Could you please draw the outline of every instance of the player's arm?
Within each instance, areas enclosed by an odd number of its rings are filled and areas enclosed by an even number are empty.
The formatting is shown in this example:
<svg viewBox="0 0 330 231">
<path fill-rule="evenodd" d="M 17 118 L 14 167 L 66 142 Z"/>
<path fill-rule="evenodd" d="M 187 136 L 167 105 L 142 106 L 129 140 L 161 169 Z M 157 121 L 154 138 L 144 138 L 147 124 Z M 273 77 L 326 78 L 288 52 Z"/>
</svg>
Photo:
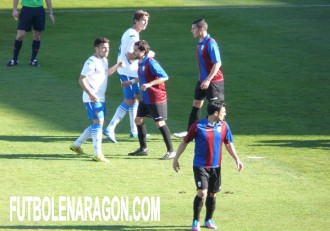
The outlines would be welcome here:
<svg viewBox="0 0 330 231">
<path fill-rule="evenodd" d="M 181 155 L 185 150 L 188 144 L 189 143 L 187 143 L 183 140 L 180 144 L 176 152 L 176 156 L 174 157 L 172 165 L 174 170 L 177 172 L 181 169 L 180 168 L 179 161 L 178 161 Z"/>
<path fill-rule="evenodd" d="M 208 88 L 210 83 L 219 70 L 222 64 L 220 60 L 219 62 L 214 63 L 210 72 L 206 79 L 202 82 L 201 87 L 202 89 L 206 89 Z"/>
<path fill-rule="evenodd" d="M 123 87 L 130 86 L 131 85 L 139 82 L 139 78 L 134 78 L 134 79 L 122 82 L 121 83 L 122 88 Z"/>
<path fill-rule="evenodd" d="M 97 102 L 98 100 L 98 99 L 94 94 L 92 90 L 91 90 L 87 81 L 87 77 L 83 75 L 81 75 L 79 79 L 79 83 L 82 88 L 89 96 L 92 102 Z"/>
<path fill-rule="evenodd" d="M 243 169 L 243 164 L 239 159 L 238 154 L 237 156 L 236 150 L 233 143 L 232 142 L 228 142 L 230 143 L 225 144 L 225 146 L 227 150 L 232 157 L 235 161 L 237 166 L 238 171 L 241 172 Z"/>
<path fill-rule="evenodd" d="M 121 60 L 120 62 L 116 63 L 116 64 L 109 68 L 108 69 L 108 76 L 111 76 L 118 68 L 122 67 L 123 63 Z"/>
<path fill-rule="evenodd" d="M 55 22 L 55 18 L 53 13 L 52 2 L 51 0 L 46 0 L 46 2 L 47 8 L 49 12 L 49 16 L 52 23 L 53 25 Z"/>
<path fill-rule="evenodd" d="M 160 77 L 162 78 L 158 78 L 148 83 L 146 83 L 141 86 L 141 90 L 144 91 L 148 88 L 154 85 L 155 85 L 159 84 L 168 80 L 168 77 Z"/>
</svg>

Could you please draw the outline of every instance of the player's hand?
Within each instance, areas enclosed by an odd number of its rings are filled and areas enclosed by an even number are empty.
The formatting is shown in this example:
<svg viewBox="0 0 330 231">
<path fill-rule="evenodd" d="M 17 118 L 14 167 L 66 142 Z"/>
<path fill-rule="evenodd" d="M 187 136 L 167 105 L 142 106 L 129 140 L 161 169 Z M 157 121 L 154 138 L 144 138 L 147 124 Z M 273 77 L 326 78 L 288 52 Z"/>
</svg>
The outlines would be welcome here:
<svg viewBox="0 0 330 231">
<path fill-rule="evenodd" d="M 125 67 L 125 63 L 122 61 L 121 61 L 117 63 L 119 69 L 120 68 Z"/>
<path fill-rule="evenodd" d="M 208 89 L 209 85 L 210 85 L 210 81 L 208 80 L 204 80 L 201 84 L 200 86 L 202 90 L 204 90 Z"/>
<path fill-rule="evenodd" d="M 174 157 L 172 165 L 174 170 L 177 172 L 180 170 L 180 166 L 178 160 L 175 158 Z"/>
<path fill-rule="evenodd" d="M 130 86 L 132 84 L 131 81 L 123 81 L 125 82 L 121 82 L 121 86 L 124 87 Z"/>
<path fill-rule="evenodd" d="M 141 90 L 144 91 L 148 88 L 152 86 L 151 85 L 150 83 L 145 83 L 147 84 L 143 84 L 141 87 Z"/>
<path fill-rule="evenodd" d="M 154 51 L 150 50 L 148 54 L 148 57 L 153 58 L 154 58 L 156 54 L 155 53 Z"/>
<path fill-rule="evenodd" d="M 243 164 L 239 159 L 237 162 L 237 166 L 238 172 L 242 172 L 244 167 L 243 168 Z"/>
<path fill-rule="evenodd" d="M 18 17 L 18 11 L 17 10 L 13 10 L 12 15 L 15 21 L 17 21 Z"/>
<path fill-rule="evenodd" d="M 55 24 L 55 18 L 52 12 L 51 14 L 49 14 L 50 19 L 53 25 Z"/>
<path fill-rule="evenodd" d="M 91 94 L 90 96 L 90 100 L 95 103 L 99 101 L 99 99 L 95 96 Z"/>
</svg>

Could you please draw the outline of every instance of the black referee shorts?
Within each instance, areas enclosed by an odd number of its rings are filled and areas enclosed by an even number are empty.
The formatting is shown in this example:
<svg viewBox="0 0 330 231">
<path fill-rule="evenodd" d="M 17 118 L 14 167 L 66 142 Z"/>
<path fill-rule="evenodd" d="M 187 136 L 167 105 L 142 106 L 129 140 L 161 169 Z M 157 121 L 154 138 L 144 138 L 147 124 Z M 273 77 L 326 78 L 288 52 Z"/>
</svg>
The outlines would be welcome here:
<svg viewBox="0 0 330 231">
<path fill-rule="evenodd" d="M 32 27 L 34 31 L 41 31 L 45 30 L 45 20 L 46 22 L 45 15 L 45 11 L 44 7 L 25 7 L 23 6 L 20 13 L 19 18 L 18 27 L 17 25 L 17 30 L 31 31 Z"/>
</svg>

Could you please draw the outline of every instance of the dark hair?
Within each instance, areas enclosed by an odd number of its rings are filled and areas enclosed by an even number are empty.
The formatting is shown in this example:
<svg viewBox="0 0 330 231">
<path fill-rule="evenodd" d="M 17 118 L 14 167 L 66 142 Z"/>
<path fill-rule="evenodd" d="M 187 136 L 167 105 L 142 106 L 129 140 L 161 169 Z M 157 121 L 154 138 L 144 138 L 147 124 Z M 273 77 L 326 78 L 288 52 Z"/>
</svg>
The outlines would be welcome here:
<svg viewBox="0 0 330 231">
<path fill-rule="evenodd" d="M 210 102 L 209 103 L 207 107 L 207 111 L 208 115 L 212 115 L 213 113 L 217 111 L 218 112 L 220 112 L 221 108 L 226 106 L 224 101 L 215 100 Z"/>
<path fill-rule="evenodd" d="M 141 18 L 145 16 L 148 17 L 149 17 L 149 13 L 145 11 L 141 10 L 137 10 L 139 11 L 136 11 L 133 17 L 133 21 L 135 25 L 135 22 L 140 20 Z"/>
<path fill-rule="evenodd" d="M 140 51 L 145 51 L 145 54 L 148 54 L 150 50 L 150 47 L 147 41 L 143 40 L 142 40 L 135 42 L 134 46 L 137 46 Z"/>
<path fill-rule="evenodd" d="M 207 21 L 206 23 L 205 19 L 199 19 L 195 20 L 192 24 L 196 25 L 196 27 L 200 29 L 200 28 L 204 28 L 206 31 L 208 27 Z"/>
<path fill-rule="evenodd" d="M 108 38 L 104 37 L 99 37 L 95 39 L 94 43 L 94 47 L 97 47 L 101 44 L 106 43 L 110 43 L 110 40 Z"/>
</svg>

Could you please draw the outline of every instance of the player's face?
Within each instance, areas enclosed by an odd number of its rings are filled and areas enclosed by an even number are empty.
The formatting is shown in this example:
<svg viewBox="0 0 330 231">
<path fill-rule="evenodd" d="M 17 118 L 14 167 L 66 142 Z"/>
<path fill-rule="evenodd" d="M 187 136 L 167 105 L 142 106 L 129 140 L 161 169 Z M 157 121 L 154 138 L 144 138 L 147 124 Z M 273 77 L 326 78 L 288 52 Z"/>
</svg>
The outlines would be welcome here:
<svg viewBox="0 0 330 231">
<path fill-rule="evenodd" d="M 109 51 L 109 43 L 103 43 L 99 45 L 100 46 L 95 47 L 96 55 L 100 58 L 108 57 Z"/>
<path fill-rule="evenodd" d="M 194 38 L 199 38 L 202 34 L 202 28 L 199 28 L 195 25 L 197 24 L 192 24 L 192 26 L 191 31 Z"/>
<path fill-rule="evenodd" d="M 223 106 L 218 114 L 218 117 L 220 121 L 223 121 L 225 119 L 226 113 L 226 108 L 224 107 Z"/>
<path fill-rule="evenodd" d="M 135 25 L 137 30 L 140 31 L 145 30 L 148 24 L 149 17 L 148 16 L 144 16 L 138 21 L 136 21 Z"/>
<path fill-rule="evenodd" d="M 145 51 L 140 51 L 138 47 L 139 46 L 134 46 L 133 50 L 133 54 L 135 58 L 140 59 L 144 57 Z"/>
</svg>

